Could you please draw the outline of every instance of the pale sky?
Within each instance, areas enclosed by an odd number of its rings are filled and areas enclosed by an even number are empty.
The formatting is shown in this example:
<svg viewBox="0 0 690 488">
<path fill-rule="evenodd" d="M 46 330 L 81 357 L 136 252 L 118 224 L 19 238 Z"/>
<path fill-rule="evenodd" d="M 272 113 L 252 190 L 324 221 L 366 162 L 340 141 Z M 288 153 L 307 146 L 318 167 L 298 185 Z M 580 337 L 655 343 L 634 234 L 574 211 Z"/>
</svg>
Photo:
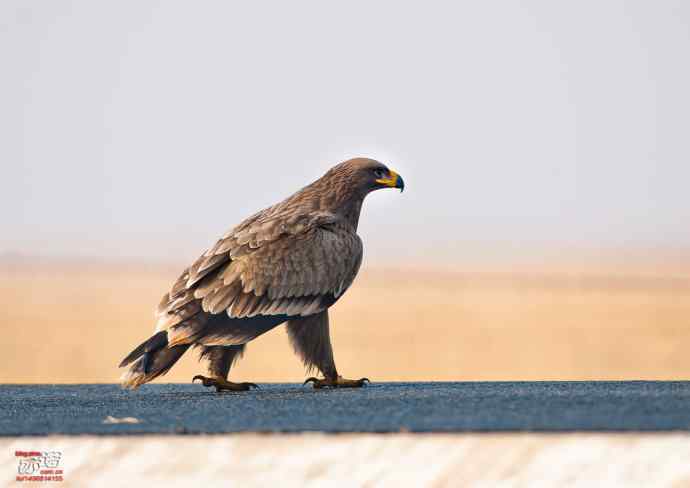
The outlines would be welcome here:
<svg viewBox="0 0 690 488">
<path fill-rule="evenodd" d="M 0 161 L 2 172 L 0 251 L 43 255 L 192 260 L 222 233 L 253 212 L 278 201 L 320 176 L 334 163 L 359 155 L 377 158 L 405 176 L 406 192 L 378 191 L 365 204 L 360 229 L 368 258 L 419 260 L 438 252 L 462 253 L 487 246 L 510 253 L 536 246 L 574 248 L 689 248 L 690 239 L 690 1 L 296 2 L 4 1 L 0 3 Z"/>
</svg>

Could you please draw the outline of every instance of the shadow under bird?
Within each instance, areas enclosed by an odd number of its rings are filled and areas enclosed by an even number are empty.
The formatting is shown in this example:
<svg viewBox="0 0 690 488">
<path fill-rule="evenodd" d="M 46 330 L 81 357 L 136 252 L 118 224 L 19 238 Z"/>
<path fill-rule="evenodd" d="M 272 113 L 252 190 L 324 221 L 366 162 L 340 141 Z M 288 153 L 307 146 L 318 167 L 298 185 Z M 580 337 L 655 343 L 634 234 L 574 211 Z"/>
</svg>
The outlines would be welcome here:
<svg viewBox="0 0 690 488">
<path fill-rule="evenodd" d="M 332 387 L 362 387 L 369 379 L 352 380 L 341 377 L 336 368 L 330 339 L 328 310 L 352 284 L 362 261 L 363 246 L 357 230 L 363 200 L 372 191 L 385 188 L 404 189 L 403 178 L 380 162 L 365 158 L 356 158 L 338 164 L 320 178 L 281 202 L 251 216 L 228 232 L 181 274 L 168 293 L 164 295 L 156 311 L 157 321 L 155 334 L 137 347 L 120 363 L 120 367 L 130 366 L 121 378 L 123 387 L 136 388 L 167 372 L 191 346 L 197 347 L 207 366 L 207 376 L 199 375 L 192 378 L 218 390 L 247 390 L 257 386 L 253 383 L 234 383 L 227 380 L 230 367 L 242 354 L 249 341 L 285 322 L 292 346 L 308 368 L 318 370 L 324 378 L 309 378 L 305 383 L 312 382 L 315 388 Z"/>
</svg>

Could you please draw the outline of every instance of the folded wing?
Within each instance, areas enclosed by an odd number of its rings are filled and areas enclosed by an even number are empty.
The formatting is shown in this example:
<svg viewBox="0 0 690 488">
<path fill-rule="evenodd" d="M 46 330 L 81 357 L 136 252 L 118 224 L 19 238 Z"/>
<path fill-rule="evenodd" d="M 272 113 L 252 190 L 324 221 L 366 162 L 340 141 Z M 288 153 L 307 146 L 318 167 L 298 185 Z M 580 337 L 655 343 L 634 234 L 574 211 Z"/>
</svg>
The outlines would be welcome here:
<svg viewBox="0 0 690 488">
<path fill-rule="evenodd" d="M 158 319 L 157 330 L 167 330 L 170 343 L 175 344 L 192 342 L 204 336 L 204 329 L 213 317 L 223 314 L 232 322 L 242 319 L 241 327 L 246 335 L 256 321 L 257 333 L 265 329 L 266 320 L 248 320 L 259 316 L 272 317 L 281 322 L 291 317 L 307 316 L 323 311 L 335 302 L 352 283 L 362 262 L 362 242 L 349 226 L 330 213 L 316 211 L 295 215 L 275 215 L 257 214 L 229 232 L 179 277 L 169 293 L 164 296 L 157 310 Z M 218 320 L 214 320 L 214 335 L 218 334 Z M 227 327 L 229 336 L 239 327 Z"/>
</svg>

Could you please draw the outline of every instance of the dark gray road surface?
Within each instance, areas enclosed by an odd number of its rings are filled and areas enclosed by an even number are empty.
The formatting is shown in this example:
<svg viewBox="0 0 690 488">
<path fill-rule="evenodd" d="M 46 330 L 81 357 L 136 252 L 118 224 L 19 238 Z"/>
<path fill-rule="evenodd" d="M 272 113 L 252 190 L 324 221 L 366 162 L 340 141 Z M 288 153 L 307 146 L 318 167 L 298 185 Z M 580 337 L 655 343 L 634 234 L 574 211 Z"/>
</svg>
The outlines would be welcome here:
<svg viewBox="0 0 690 488">
<path fill-rule="evenodd" d="M 398 432 L 523 431 L 639 431 L 690 430 L 690 382 L 464 382 L 460 383 L 375 383 L 362 389 L 318 390 L 296 384 L 263 384 L 259 390 L 238 393 L 232 392 L 216 393 L 195 384 L 146 385 L 137 391 L 123 391 L 116 385 L 0 385 L 0 435 L 185 433 L 274 432 L 322 431 L 331 432 Z M 116 418 L 133 417 L 140 421 L 136 424 L 109 424 L 103 422 L 109 415 Z"/>
</svg>

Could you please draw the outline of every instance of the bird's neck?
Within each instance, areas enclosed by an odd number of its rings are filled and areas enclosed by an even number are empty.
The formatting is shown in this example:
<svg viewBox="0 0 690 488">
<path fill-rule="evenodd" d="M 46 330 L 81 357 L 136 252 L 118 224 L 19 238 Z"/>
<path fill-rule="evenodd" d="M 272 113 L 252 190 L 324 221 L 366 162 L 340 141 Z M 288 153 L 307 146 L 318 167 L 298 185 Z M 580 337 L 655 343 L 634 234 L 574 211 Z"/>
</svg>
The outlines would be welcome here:
<svg viewBox="0 0 690 488">
<path fill-rule="evenodd" d="M 357 230 L 361 210 L 365 194 L 354 193 L 351 189 L 344 185 L 334 185 L 328 181 L 319 180 L 306 187 L 295 196 L 305 202 L 310 202 L 306 205 L 313 210 L 320 210 L 332 213 L 341 217 L 353 231 Z"/>
<path fill-rule="evenodd" d="M 340 202 L 332 212 L 343 217 L 346 222 L 351 225 L 353 230 L 357 230 L 360 214 L 363 202 L 363 197 L 357 197 L 345 202 Z"/>
</svg>

